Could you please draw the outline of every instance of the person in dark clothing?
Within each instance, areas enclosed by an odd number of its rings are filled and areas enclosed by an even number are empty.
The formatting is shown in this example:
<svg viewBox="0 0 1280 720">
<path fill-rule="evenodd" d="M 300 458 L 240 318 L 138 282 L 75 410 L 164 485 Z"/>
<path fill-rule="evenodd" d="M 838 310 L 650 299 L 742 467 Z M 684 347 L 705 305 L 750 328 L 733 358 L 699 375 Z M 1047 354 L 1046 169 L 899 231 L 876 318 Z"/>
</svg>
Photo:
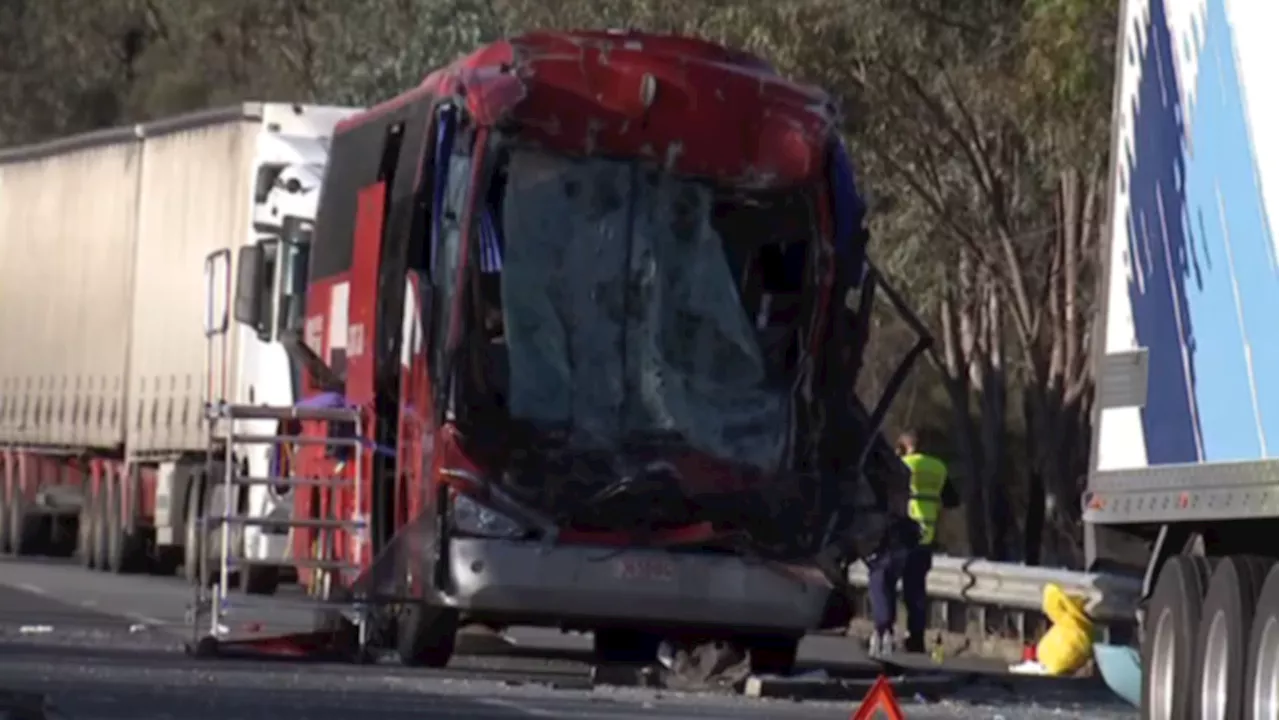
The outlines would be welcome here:
<svg viewBox="0 0 1280 720">
<path fill-rule="evenodd" d="M 959 506 L 959 496 L 948 481 L 946 465 L 938 458 L 921 452 L 918 434 L 911 430 L 899 437 L 898 452 L 911 472 L 906 518 L 892 525 L 881 550 L 868 559 L 870 596 L 875 627 L 868 650 L 872 656 L 888 654 L 896 650 L 893 631 L 896 620 L 898 582 L 902 581 L 902 593 L 907 612 L 907 638 L 902 648 L 908 652 L 924 652 L 927 620 L 927 577 L 932 565 L 938 517 L 942 508 L 953 508 Z"/>
</svg>

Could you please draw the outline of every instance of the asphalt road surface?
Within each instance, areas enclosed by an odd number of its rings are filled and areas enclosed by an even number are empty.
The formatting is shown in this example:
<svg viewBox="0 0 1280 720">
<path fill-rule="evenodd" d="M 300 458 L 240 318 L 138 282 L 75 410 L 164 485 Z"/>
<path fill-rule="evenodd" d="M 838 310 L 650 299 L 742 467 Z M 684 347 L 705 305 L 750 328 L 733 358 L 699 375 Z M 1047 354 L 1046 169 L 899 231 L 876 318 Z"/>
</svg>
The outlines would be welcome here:
<svg viewBox="0 0 1280 720">
<path fill-rule="evenodd" d="M 512 631 L 513 646 L 490 637 L 469 640 L 447 670 L 406 669 L 389 662 L 373 666 L 193 659 L 180 652 L 181 641 L 190 635 L 184 620 L 190 589 L 172 578 L 94 574 L 59 561 L 0 559 L 0 703 L 5 691 L 44 694 L 60 716 L 72 720 L 249 720 L 283 717 L 346 720 L 356 717 L 383 720 L 465 718 L 496 720 L 538 718 L 618 720 L 660 719 L 723 720 L 790 718 L 798 720 L 846 720 L 857 702 L 773 701 L 712 694 L 691 694 L 645 689 L 591 688 L 582 652 L 589 643 L 586 637 L 532 629 Z M 939 701 L 901 698 L 909 719 L 1014 720 L 1118 720 L 1136 715 L 1098 688 L 1063 681 L 1015 681 L 978 684 Z M 853 643 L 836 638 L 810 638 L 801 653 L 806 666 L 846 672 L 869 668 Z M 228 624 L 257 623 L 269 630 L 299 629 L 303 618 L 278 600 L 252 598 L 233 608 Z"/>
</svg>

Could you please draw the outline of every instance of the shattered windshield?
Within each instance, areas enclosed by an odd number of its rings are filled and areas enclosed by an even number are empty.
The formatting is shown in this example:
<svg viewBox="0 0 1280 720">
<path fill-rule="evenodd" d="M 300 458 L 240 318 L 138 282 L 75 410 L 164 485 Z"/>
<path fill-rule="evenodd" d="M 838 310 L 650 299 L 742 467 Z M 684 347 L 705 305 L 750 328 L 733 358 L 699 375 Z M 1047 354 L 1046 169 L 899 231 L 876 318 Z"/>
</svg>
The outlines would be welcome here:
<svg viewBox="0 0 1280 720">
<path fill-rule="evenodd" d="M 577 160 L 528 150 L 512 151 L 500 210 L 504 239 L 501 291 L 509 369 L 507 408 L 512 418 L 567 435 L 571 446 L 587 450 L 611 450 L 635 439 L 672 438 L 700 452 L 767 470 L 777 469 L 787 443 L 790 391 L 771 381 L 751 317 L 744 311 L 723 240 L 713 226 L 715 199 L 711 187 L 631 163 L 600 159 Z"/>
</svg>

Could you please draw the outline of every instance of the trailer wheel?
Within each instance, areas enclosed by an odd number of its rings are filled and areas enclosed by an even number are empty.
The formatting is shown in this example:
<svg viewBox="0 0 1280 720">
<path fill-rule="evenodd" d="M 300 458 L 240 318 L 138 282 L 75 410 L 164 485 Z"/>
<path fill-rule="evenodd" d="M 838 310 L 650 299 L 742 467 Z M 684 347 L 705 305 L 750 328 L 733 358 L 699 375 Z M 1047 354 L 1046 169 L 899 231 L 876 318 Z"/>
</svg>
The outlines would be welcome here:
<svg viewBox="0 0 1280 720">
<path fill-rule="evenodd" d="M 1280 716 L 1280 664 L 1278 660 L 1280 641 L 1280 621 L 1277 617 L 1280 591 L 1280 578 L 1277 571 L 1278 566 L 1272 564 L 1262 585 L 1248 638 L 1247 667 L 1244 684 L 1244 704 L 1242 716 L 1248 720 L 1272 720 Z"/>
<path fill-rule="evenodd" d="M 80 514 L 76 554 L 82 566 L 88 569 L 94 569 L 97 565 L 97 510 L 96 506 L 99 501 L 99 496 L 90 490 L 86 495 L 80 510 Z"/>
<path fill-rule="evenodd" d="M 0 554 L 6 553 L 10 551 L 9 533 L 8 526 L 8 491 L 7 484 L 4 479 L 5 475 L 5 461 L 0 457 Z"/>
<path fill-rule="evenodd" d="M 210 585 L 216 576 L 213 570 L 213 560 L 210 556 L 206 561 L 206 570 L 202 579 L 200 570 L 201 556 L 208 553 L 207 537 L 201 537 L 201 521 L 212 498 L 203 481 L 196 480 L 190 486 L 185 515 L 185 540 L 183 550 L 184 577 L 192 584 L 202 583 L 206 586 Z"/>
<path fill-rule="evenodd" d="M 459 618 L 456 610 L 432 606 L 426 603 L 419 603 L 407 606 L 395 625 L 396 648 L 403 666 L 441 668 L 448 664 L 455 650 Z"/>
<path fill-rule="evenodd" d="M 199 562 L 199 532 L 198 528 L 199 518 L 198 505 L 202 499 L 202 486 L 199 480 L 193 480 L 188 491 L 188 495 L 185 506 L 184 521 L 183 564 L 183 577 L 192 585 L 198 584 Z"/>
<path fill-rule="evenodd" d="M 113 573 L 120 574 L 133 572 L 137 570 L 144 554 L 142 544 L 137 534 L 128 531 L 122 518 L 123 508 L 123 488 L 113 484 L 107 495 L 104 514 L 106 543 L 105 554 L 105 569 Z"/>
<path fill-rule="evenodd" d="M 15 488 L 8 502 L 8 531 L 10 550 L 14 555 L 23 556 L 36 555 L 44 550 L 46 536 L 44 518 L 29 511 L 29 502 L 19 489 Z"/>
<path fill-rule="evenodd" d="M 1267 561 L 1261 557 L 1236 556 L 1226 558 L 1218 563 L 1210 579 L 1199 623 L 1196 650 L 1199 672 L 1194 672 L 1193 707 L 1198 708 L 1201 720 L 1224 720 L 1241 717 L 1243 704 L 1244 680 L 1246 674 L 1248 637 L 1259 593 L 1268 568 Z"/>
<path fill-rule="evenodd" d="M 183 563 L 183 553 L 181 547 L 165 546 L 154 548 L 154 557 L 151 562 L 150 573 L 158 576 L 171 576 L 178 572 Z"/>
<path fill-rule="evenodd" d="M 248 594 L 269 596 L 275 594 L 280 584 L 280 568 L 273 566 L 253 566 L 245 565 L 240 573 L 241 577 L 240 588 Z"/>
<path fill-rule="evenodd" d="M 74 555 L 77 543 L 78 523 L 78 515 L 57 514 L 48 517 L 48 532 L 49 554 L 54 557 L 63 558 L 68 558 Z"/>
<path fill-rule="evenodd" d="M 1141 715 L 1144 720 L 1192 720 L 1191 703 L 1192 670 L 1195 665 L 1195 645 L 1202 607 L 1211 567 L 1210 560 L 1201 557 L 1179 556 L 1165 562 L 1147 607 L 1142 648 L 1142 682 Z"/>
<path fill-rule="evenodd" d="M 98 570 L 105 570 L 107 566 L 108 547 L 107 518 L 108 514 L 107 501 L 107 488 L 105 484 L 99 486 L 99 492 L 92 503 L 91 544 L 92 567 Z"/>
</svg>

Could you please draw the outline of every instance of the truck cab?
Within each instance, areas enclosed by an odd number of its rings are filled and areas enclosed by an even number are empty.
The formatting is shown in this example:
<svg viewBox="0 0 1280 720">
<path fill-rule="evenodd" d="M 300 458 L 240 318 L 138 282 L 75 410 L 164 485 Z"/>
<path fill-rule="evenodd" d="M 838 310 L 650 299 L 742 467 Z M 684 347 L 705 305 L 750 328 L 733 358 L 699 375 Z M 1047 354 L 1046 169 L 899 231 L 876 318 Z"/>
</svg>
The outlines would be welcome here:
<svg viewBox="0 0 1280 720">
<path fill-rule="evenodd" d="M 237 251 L 232 310 L 237 338 L 236 396 L 251 406 L 291 406 L 302 398 L 303 365 L 289 349 L 290 329 L 302 313 L 306 284 L 306 270 L 321 186 L 328 158 L 330 135 L 338 122 L 358 111 L 354 108 L 308 106 L 303 113 L 278 112 L 264 121 L 272 131 L 259 135 L 256 158 L 252 221 L 248 242 Z M 290 570 L 288 526 L 256 522 L 243 528 L 244 586 L 251 591 L 269 593 L 278 585 L 281 568 Z M 288 520 L 292 511 L 292 488 L 286 484 L 263 484 L 247 487 L 243 506 L 250 517 Z M 280 466 L 288 460 L 278 446 L 244 447 L 235 450 L 247 476 L 264 477 L 281 474 Z M 254 419 L 243 424 L 247 434 L 270 434 L 280 431 L 276 421 Z"/>
<path fill-rule="evenodd" d="M 532 624 L 594 631 L 598 654 L 614 659 L 652 653 L 658 639 L 728 639 L 749 651 L 758 669 L 789 670 L 800 636 L 839 615 L 844 564 L 872 549 L 889 518 L 884 488 L 906 476 L 878 428 L 901 379 L 928 342 L 927 334 L 866 261 L 862 205 L 829 98 L 819 90 L 787 81 L 757 58 L 694 39 L 611 32 L 545 32 L 494 43 L 429 76 L 420 87 L 338 125 L 335 133 L 310 252 L 305 317 L 290 319 L 298 354 L 310 358 L 303 394 L 331 393 L 361 413 L 361 449 L 346 455 L 316 451 L 306 458 L 317 474 L 361 471 L 349 486 L 295 495 L 294 518 L 359 520 L 360 529 L 332 534 L 337 552 L 355 567 L 337 578 L 351 594 L 394 600 L 393 637 L 405 663 L 432 665 L 447 663 L 459 623 Z M 922 336 L 875 407 L 865 408 L 852 394 L 878 289 Z M 295 529 L 295 560 L 327 541 L 322 530 Z"/>
</svg>

